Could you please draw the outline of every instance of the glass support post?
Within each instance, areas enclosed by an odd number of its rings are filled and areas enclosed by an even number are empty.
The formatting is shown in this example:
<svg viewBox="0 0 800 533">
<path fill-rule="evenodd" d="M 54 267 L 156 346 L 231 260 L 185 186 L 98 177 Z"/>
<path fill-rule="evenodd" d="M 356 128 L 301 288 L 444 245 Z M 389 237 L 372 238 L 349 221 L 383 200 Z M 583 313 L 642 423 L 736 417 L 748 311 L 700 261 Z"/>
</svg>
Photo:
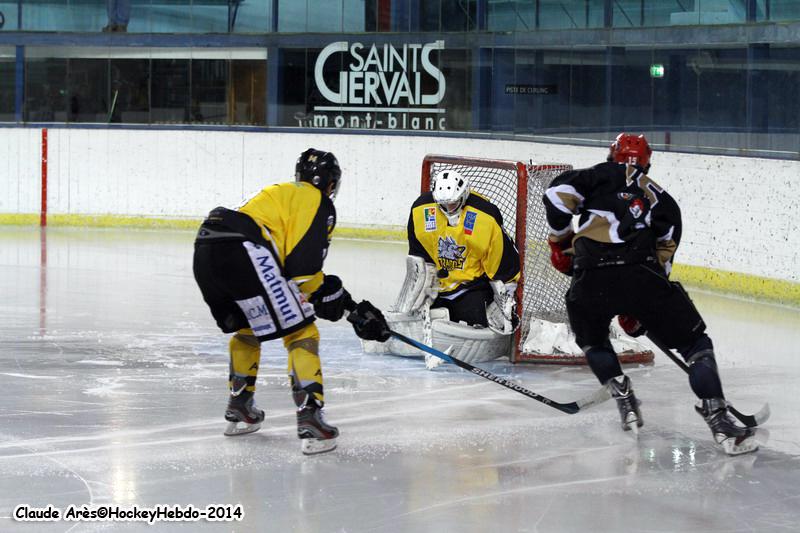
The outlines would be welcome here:
<svg viewBox="0 0 800 533">
<path fill-rule="evenodd" d="M 23 120 L 24 96 L 24 85 L 25 75 L 24 62 L 25 51 L 24 46 L 19 46 L 15 46 L 15 121 L 20 124 Z"/>
<path fill-rule="evenodd" d="M 266 93 L 265 97 L 266 101 L 266 120 L 267 126 L 275 126 L 279 124 L 279 101 L 282 82 L 280 74 L 281 56 L 281 50 L 277 47 L 268 47 L 266 70 L 267 74 Z"/>
</svg>

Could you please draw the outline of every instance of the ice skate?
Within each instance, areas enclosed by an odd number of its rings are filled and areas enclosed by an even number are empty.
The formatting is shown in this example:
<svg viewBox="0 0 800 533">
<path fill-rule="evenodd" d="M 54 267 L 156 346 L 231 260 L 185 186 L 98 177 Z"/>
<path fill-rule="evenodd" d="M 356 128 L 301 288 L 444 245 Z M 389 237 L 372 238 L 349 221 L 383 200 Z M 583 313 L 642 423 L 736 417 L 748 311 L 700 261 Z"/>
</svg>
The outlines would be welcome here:
<svg viewBox="0 0 800 533">
<path fill-rule="evenodd" d="M 738 426 L 728 411 L 727 402 L 721 398 L 714 398 L 710 399 L 704 399 L 694 408 L 702 416 L 710 428 L 715 441 L 728 455 L 738 455 L 756 451 L 758 447 L 755 437 L 756 432 L 755 428 L 749 428 Z"/>
<path fill-rule="evenodd" d="M 632 431 L 638 435 L 638 428 L 643 427 L 643 420 L 639 408 L 641 402 L 635 396 L 630 380 L 628 376 L 624 376 L 620 382 L 612 378 L 606 383 L 613 398 L 616 400 L 621 419 L 621 426 L 624 431 Z"/>
<path fill-rule="evenodd" d="M 259 430 L 264 419 L 264 411 L 258 408 L 254 402 L 254 393 L 245 390 L 241 390 L 237 393 L 232 391 L 225 414 L 225 418 L 229 423 L 224 432 L 224 436 L 236 436 L 251 433 Z"/>
<path fill-rule="evenodd" d="M 323 453 L 336 449 L 336 439 L 339 433 L 337 428 L 326 423 L 323 416 L 322 407 L 312 398 L 308 396 L 306 401 L 297 409 L 297 426 L 298 436 L 301 440 L 301 450 L 304 455 L 313 455 Z"/>
</svg>

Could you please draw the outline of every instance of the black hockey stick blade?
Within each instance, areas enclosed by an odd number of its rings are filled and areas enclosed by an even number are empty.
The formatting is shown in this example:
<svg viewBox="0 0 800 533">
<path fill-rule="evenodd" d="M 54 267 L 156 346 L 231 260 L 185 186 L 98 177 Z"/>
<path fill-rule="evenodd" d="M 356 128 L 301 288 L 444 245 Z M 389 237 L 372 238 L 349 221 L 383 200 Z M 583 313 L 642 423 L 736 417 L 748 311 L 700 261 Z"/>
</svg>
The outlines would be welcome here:
<svg viewBox="0 0 800 533">
<path fill-rule="evenodd" d="M 758 412 L 752 415 L 743 414 L 734 407 L 728 401 L 728 409 L 731 414 L 746 426 L 751 428 L 759 426 L 766 422 L 771 414 L 769 404 L 765 404 Z M 670 348 L 649 334 L 647 336 L 657 347 L 683 370 L 688 374 L 689 370 L 688 365 L 674 354 Z"/>
<path fill-rule="evenodd" d="M 391 335 L 403 342 L 464 369 L 474 374 L 503 386 L 565 413 L 574 414 L 589 407 L 606 401 L 612 397 L 607 388 L 603 386 L 593 394 L 573 402 L 565 403 L 560 403 L 525 388 L 520 385 L 505 379 L 492 373 L 450 356 L 443 352 L 394 331 L 390 330 Z"/>
<path fill-rule="evenodd" d="M 728 404 L 728 411 L 732 414 L 744 425 L 751 428 L 757 427 L 763 425 L 769 418 L 771 413 L 770 408 L 768 403 L 765 403 L 763 407 L 759 411 L 752 415 L 743 414 L 729 403 Z"/>
</svg>

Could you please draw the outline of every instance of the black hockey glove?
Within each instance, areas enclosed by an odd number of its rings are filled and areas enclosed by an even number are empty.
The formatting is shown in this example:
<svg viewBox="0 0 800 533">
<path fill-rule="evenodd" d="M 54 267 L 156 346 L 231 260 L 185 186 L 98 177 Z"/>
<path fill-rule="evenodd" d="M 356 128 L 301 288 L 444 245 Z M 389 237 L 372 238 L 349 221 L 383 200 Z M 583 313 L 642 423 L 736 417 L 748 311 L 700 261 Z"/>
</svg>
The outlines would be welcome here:
<svg viewBox="0 0 800 533">
<path fill-rule="evenodd" d="M 314 307 L 315 312 L 318 317 L 327 320 L 335 322 L 342 318 L 345 310 L 346 302 L 352 301 L 349 292 L 343 288 L 340 278 L 334 275 L 325 275 L 323 282 L 319 288 L 310 296 L 309 301 Z"/>
<path fill-rule="evenodd" d="M 362 339 L 367 340 L 375 340 L 380 342 L 384 342 L 390 338 L 390 334 L 388 325 L 380 310 L 375 307 L 368 301 L 362 299 L 350 313 L 346 320 L 352 323 L 356 335 Z"/>
</svg>

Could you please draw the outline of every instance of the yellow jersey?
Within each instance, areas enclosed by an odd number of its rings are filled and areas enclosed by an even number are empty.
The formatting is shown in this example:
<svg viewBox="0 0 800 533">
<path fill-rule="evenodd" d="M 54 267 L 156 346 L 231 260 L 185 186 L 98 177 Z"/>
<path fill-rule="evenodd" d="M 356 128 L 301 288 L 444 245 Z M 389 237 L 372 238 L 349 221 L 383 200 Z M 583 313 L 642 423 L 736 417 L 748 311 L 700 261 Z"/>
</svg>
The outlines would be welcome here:
<svg viewBox="0 0 800 533">
<path fill-rule="evenodd" d="M 427 262 L 434 264 L 439 271 L 440 292 L 445 294 L 484 283 L 488 280 L 516 281 L 520 274 L 519 254 L 512 240 L 504 230 L 502 216 L 498 208 L 483 196 L 471 191 L 456 226 L 450 226 L 446 217 L 434 201 L 432 193 L 428 192 L 421 195 L 412 206 L 408 222 L 409 254 L 421 257 Z"/>
<path fill-rule="evenodd" d="M 247 215 L 259 225 L 265 238 L 272 243 L 284 268 L 284 276 L 295 281 L 306 296 L 316 291 L 323 281 L 322 267 L 336 222 L 336 215 L 333 202 L 317 188 L 308 182 L 287 182 L 279 184 L 267 186 L 241 206 L 238 211 Z"/>
</svg>

